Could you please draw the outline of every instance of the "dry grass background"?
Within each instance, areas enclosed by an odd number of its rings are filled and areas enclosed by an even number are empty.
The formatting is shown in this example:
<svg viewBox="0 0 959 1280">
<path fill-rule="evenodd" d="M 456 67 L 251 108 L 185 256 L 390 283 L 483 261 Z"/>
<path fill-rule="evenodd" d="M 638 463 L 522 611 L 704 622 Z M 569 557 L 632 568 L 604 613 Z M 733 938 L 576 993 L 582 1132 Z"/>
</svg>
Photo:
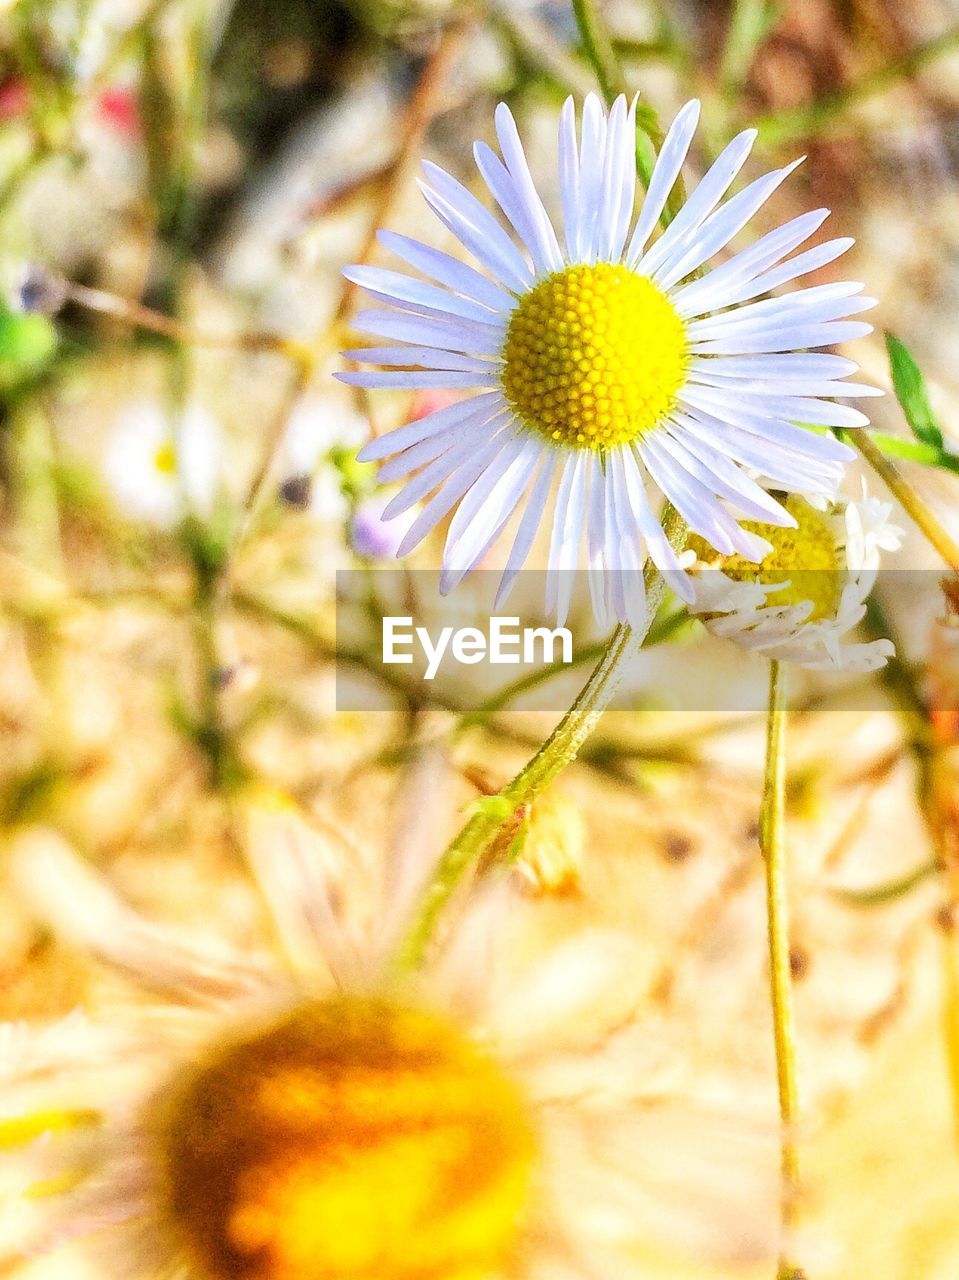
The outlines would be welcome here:
<svg viewBox="0 0 959 1280">
<path fill-rule="evenodd" d="M 92 6 L 109 48 L 130 28 L 151 33 L 103 71 L 105 84 L 139 88 L 141 123 L 129 133 L 92 108 L 99 71 L 71 101 L 65 68 L 49 53 L 81 5 L 0 5 L 0 98 L 16 84 L 33 106 L 8 112 L 0 142 L 0 267 L 11 285 L 27 258 L 116 297 L 144 300 L 197 334 L 279 332 L 310 343 L 315 359 L 151 339 L 141 327 L 70 303 L 58 320 L 60 347 L 36 378 L 4 380 L 3 509 L 0 533 L 0 1016 L 40 1023 L 76 1009 L 121 1011 L 139 997 L 59 929 L 11 853 L 24 838 L 67 841 L 143 915 L 197 936 L 212 932 L 256 951 L 274 942 L 243 864 L 233 788 L 237 768 L 290 794 L 308 820 L 340 846 L 347 881 L 352 847 L 380 860 L 411 838 L 440 849 L 477 793 L 470 779 L 506 780 L 549 726 L 545 716 L 507 710 L 421 759 L 410 743 L 455 728 L 454 711 L 411 705 L 370 713 L 334 712 L 332 569 L 350 563 L 340 499 L 299 511 L 276 497 L 289 462 L 268 451 L 298 408 L 332 446 L 355 414 L 379 431 L 407 407 L 386 397 L 371 406 L 340 399 L 328 376 L 347 306 L 337 269 L 364 251 L 372 218 L 426 235 L 409 167 L 421 147 L 459 171 L 466 140 L 489 133 L 492 102 L 511 99 L 543 170 L 560 89 L 590 86 L 564 4 L 501 3 L 455 13 L 445 5 L 275 5 L 241 3 Z M 622 974 L 612 999 L 585 1008 L 574 1035 L 597 1055 L 626 1055 L 668 1099 L 647 1155 L 662 1230 L 641 1260 L 649 1276 L 707 1280 L 768 1277 L 776 1117 L 759 852 L 756 835 L 763 728 L 752 720 L 616 712 L 559 788 L 584 822 L 577 883 L 558 895 L 520 884 L 503 944 L 515 964 L 529 965 L 588 929 L 616 937 Z M 880 691 L 871 710 L 802 714 L 793 733 L 790 837 L 810 1268 L 814 1280 L 951 1280 L 959 1271 L 959 1146 L 949 1075 L 951 936 L 943 921 L 952 879 L 934 874 L 885 905 L 853 905 L 841 893 L 893 881 L 937 854 L 919 806 L 908 726 Z M 959 116 L 959 16 L 948 3 L 798 2 L 772 6 L 774 22 L 741 75 L 721 74 L 729 5 L 609 3 L 631 82 L 666 118 L 693 91 L 706 99 L 707 149 L 739 124 L 763 117 L 762 161 L 808 152 L 801 178 L 776 203 L 777 218 L 826 202 L 837 234 L 857 234 L 853 274 L 882 299 L 877 325 L 900 332 L 923 363 L 947 432 L 956 402 L 957 120 Z M 101 466 L 123 405 L 168 398 L 172 368 L 219 422 L 232 544 L 210 604 L 198 589 L 196 552 L 177 531 L 152 529 L 121 511 Z M 948 521 L 959 494 L 955 477 L 913 469 L 909 475 Z M 216 46 L 208 98 L 191 124 L 197 32 Z M 73 1251 L 21 1267 L 29 1276 L 86 1276 L 88 1263 Z M 890 601 L 919 662 L 928 657 L 931 629 Z M 879 338 L 854 351 L 871 377 L 889 386 Z M 317 490 L 334 492 L 341 476 L 319 448 Z M 911 535 L 903 563 L 936 564 L 918 535 Z M 883 430 L 903 430 L 891 396 L 874 416 Z M 439 33 L 455 20 L 467 31 L 445 46 Z M 948 32 L 924 66 L 914 53 Z M 679 663 L 703 662 L 703 648 L 683 649 Z"/>
</svg>

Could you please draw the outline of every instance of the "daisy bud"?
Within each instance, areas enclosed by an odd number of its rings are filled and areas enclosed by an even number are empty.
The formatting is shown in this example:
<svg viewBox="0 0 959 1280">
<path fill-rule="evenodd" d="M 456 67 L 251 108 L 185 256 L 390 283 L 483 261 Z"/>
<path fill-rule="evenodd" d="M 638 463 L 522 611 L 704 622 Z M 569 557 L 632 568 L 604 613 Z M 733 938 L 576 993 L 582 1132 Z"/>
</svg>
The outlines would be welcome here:
<svg viewBox="0 0 959 1280">
<path fill-rule="evenodd" d="M 516 870 L 530 890 L 537 895 L 568 896 L 580 891 L 585 839 L 585 825 L 579 806 L 563 791 L 554 789 L 546 792 L 529 806 L 515 861 Z"/>
</svg>

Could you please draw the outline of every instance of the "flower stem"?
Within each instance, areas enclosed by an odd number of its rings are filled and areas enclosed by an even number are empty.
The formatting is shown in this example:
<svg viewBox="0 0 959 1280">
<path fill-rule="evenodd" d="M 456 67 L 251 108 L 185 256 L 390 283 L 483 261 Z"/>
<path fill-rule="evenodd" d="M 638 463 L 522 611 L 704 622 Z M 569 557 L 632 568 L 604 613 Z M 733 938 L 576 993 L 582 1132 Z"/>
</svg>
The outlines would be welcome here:
<svg viewBox="0 0 959 1280">
<path fill-rule="evenodd" d="M 760 828 L 760 841 L 765 864 L 767 920 L 771 994 L 781 1128 L 781 1241 L 777 1280 L 802 1280 L 803 1272 L 789 1260 L 799 1187 L 799 1164 L 795 1136 L 798 1113 L 794 1019 L 790 957 L 786 873 L 785 812 L 786 759 L 785 754 L 786 713 L 785 675 L 778 660 L 771 661 L 764 786 Z"/>
<path fill-rule="evenodd" d="M 502 825 L 511 819 L 518 809 L 539 794 L 565 766 L 573 761 L 614 694 L 626 662 L 640 647 L 643 638 L 622 623 L 616 628 L 597 666 L 572 705 L 549 737 L 513 780 L 496 795 L 485 800 L 446 849 L 401 944 L 397 959 L 399 968 L 409 970 L 417 968 L 424 958 L 442 914 L 467 871 L 475 865 Z"/>
<path fill-rule="evenodd" d="M 536 797 L 575 758 L 614 695 L 629 659 L 639 650 L 651 628 L 665 592 L 665 584 L 649 562 L 643 574 L 648 603 L 644 627 L 637 632 L 624 623 L 617 626 L 591 676 L 557 726 L 516 777 L 495 795 L 485 799 L 446 849 L 404 935 L 397 954 L 398 968 L 412 971 L 421 964 L 444 911 L 467 872 L 474 867 L 501 827 L 513 819 L 517 811 Z M 673 548 L 682 546 L 686 536 L 685 525 L 672 508 L 668 508 L 663 524 Z"/>
<path fill-rule="evenodd" d="M 618 95 L 626 92 L 625 77 L 610 36 L 599 16 L 594 0 L 572 0 L 572 6 L 585 54 L 595 73 L 607 105 L 611 106 Z"/>
<path fill-rule="evenodd" d="M 844 435 L 858 450 L 933 546 L 954 571 L 959 572 L 959 545 L 933 512 L 866 432 L 855 432 Z"/>
</svg>

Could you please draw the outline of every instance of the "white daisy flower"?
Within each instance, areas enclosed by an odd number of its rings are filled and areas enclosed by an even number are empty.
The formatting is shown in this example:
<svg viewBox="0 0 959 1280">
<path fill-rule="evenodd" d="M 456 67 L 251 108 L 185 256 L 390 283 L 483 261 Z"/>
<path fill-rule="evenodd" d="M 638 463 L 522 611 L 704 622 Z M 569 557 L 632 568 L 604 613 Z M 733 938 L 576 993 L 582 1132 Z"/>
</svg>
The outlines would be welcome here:
<svg viewBox="0 0 959 1280">
<path fill-rule="evenodd" d="M 796 423 L 856 428 L 868 419 L 830 397 L 878 394 L 876 389 L 841 381 L 858 368 L 851 360 L 804 350 L 864 336 L 872 326 L 848 318 L 875 305 L 857 282 L 826 284 L 759 301 L 770 291 L 834 260 L 853 243 L 839 238 L 787 257 L 819 228 L 829 212 L 821 209 L 792 219 L 703 276 L 696 274 L 734 238 L 796 165 L 764 175 L 724 201 L 757 136 L 748 129 L 727 145 L 665 232 L 653 234 L 689 151 L 699 116 L 699 103 L 687 103 L 669 129 L 635 223 L 635 109 L 621 96 L 607 115 L 593 94 L 586 99 L 578 144 L 572 99 L 563 107 L 558 140 L 564 235 L 558 236 L 535 188 L 513 117 L 503 104 L 494 116 L 503 159 L 481 141 L 474 147 L 476 166 L 517 239 L 459 181 L 429 162 L 422 188 L 429 205 L 485 272 L 402 235 L 380 232 L 384 245 L 436 284 L 378 267 L 355 266 L 344 273 L 390 308 L 361 312 L 355 323 L 390 344 L 345 353 L 350 359 L 382 365 L 383 371 L 341 373 L 341 380 L 367 388 L 475 388 L 480 394 L 395 430 L 366 446 L 362 459 L 384 459 L 383 480 L 414 476 L 389 507 L 396 514 L 433 493 L 400 546 L 408 552 L 456 506 L 443 555 L 443 588 L 448 591 L 478 564 L 525 497 L 526 505 L 504 574 L 504 591 L 527 559 L 555 481 L 558 485 L 548 568 L 574 571 L 585 535 L 590 569 L 604 570 L 606 604 L 620 619 L 640 622 L 646 610 L 639 572 L 647 555 L 686 597 L 680 563 L 661 530 L 646 489 L 651 480 L 695 532 L 721 553 L 760 559 L 761 547 L 739 518 L 791 525 L 793 517 L 752 476 L 759 470 L 784 491 L 835 495 L 851 450 L 828 433 L 815 433 Z M 565 617 L 569 572 L 551 575 L 553 603 Z"/>
<path fill-rule="evenodd" d="M 683 1067 L 660 1034 L 635 1024 L 611 1033 L 598 1010 L 616 1008 L 633 952 L 622 937 L 593 930 L 572 937 L 520 973 L 502 957 L 516 897 L 475 898 L 446 948 L 419 980 L 401 983 L 385 960 L 429 867 L 390 863 L 387 881 L 366 884 L 370 858 L 356 850 L 344 875 L 340 849 L 273 794 L 242 802 L 250 859 L 282 940 L 283 956 L 150 922 L 119 900 L 112 887 L 50 831 L 22 832 L 10 856 L 14 881 L 40 919 L 141 985 L 142 994 L 112 1018 L 70 1019 L 61 1029 L 0 1029 L 6 1134 L 0 1164 L 13 1186 L 15 1252 L 24 1257 L 80 1239 L 102 1280 L 482 1280 L 628 1280 L 649 1274 L 638 1253 L 648 1236 L 728 1257 L 767 1258 L 776 1241 L 775 1149 L 769 1125 L 732 1104 L 733 1084 L 707 1072 L 698 1098 L 682 1084 Z"/>
<path fill-rule="evenodd" d="M 219 425 L 204 408 L 195 402 L 187 405 L 177 426 L 157 402 L 141 399 L 123 407 L 104 456 L 104 474 L 123 513 L 165 529 L 173 528 L 188 512 L 205 518 L 211 514 L 219 489 L 222 466 L 222 444 Z"/>
<path fill-rule="evenodd" d="M 793 529 L 752 523 L 746 527 L 772 545 L 760 567 L 740 557 L 720 557 L 701 540 L 692 540 L 701 571 L 696 575 L 694 612 L 705 616 L 707 628 L 713 633 L 772 659 L 792 662 L 811 669 L 868 671 L 883 666 L 895 648 L 886 638 L 857 644 L 845 638 L 862 621 L 880 562 L 880 551 L 896 551 L 901 543 L 902 531 L 890 521 L 891 505 L 867 496 L 864 484 L 862 500 L 810 501 L 794 494 L 783 501 L 796 523 Z"/>
</svg>

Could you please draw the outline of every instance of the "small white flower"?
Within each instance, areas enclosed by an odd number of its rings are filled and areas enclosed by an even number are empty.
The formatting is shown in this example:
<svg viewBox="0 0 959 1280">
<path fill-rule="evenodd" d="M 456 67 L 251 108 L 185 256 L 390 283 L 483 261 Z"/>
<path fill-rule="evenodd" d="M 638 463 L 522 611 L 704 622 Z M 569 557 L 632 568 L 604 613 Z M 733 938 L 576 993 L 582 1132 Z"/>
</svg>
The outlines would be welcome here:
<svg viewBox="0 0 959 1280">
<path fill-rule="evenodd" d="M 286 485 L 307 482 L 309 495 L 305 504 L 313 516 L 320 520 L 341 521 L 347 517 L 348 505 L 342 490 L 340 477 L 333 466 L 323 464 L 330 450 L 338 446 L 353 450 L 368 436 L 368 422 L 339 398 L 310 392 L 301 397 L 294 406 L 288 418 L 280 451 L 280 470 Z"/>
<path fill-rule="evenodd" d="M 771 545 L 761 566 L 748 563 L 741 557 L 720 557 L 700 543 L 700 572 L 696 574 L 695 599 L 690 611 L 704 616 L 708 629 L 715 635 L 771 658 L 813 669 L 869 671 L 882 666 L 895 649 L 887 639 L 855 644 L 844 637 L 862 621 L 880 562 L 880 551 L 897 551 L 902 533 L 890 520 L 891 505 L 867 496 L 864 485 L 862 501 L 810 502 L 794 494 L 784 504 L 797 521 L 794 529 L 752 525 L 753 531 Z"/>
<path fill-rule="evenodd" d="M 105 477 L 121 509 L 128 515 L 165 529 L 172 527 L 189 512 L 204 518 L 211 513 L 220 484 L 222 450 L 219 426 L 203 407 L 193 402 L 185 408 L 178 424 L 154 401 L 143 400 L 129 403 L 121 412 L 104 457 Z"/>
<path fill-rule="evenodd" d="M 831 262 L 852 244 L 844 237 L 790 256 L 828 216 L 822 209 L 794 218 L 701 277 L 695 274 L 731 242 L 796 165 L 765 174 L 723 202 L 753 145 L 755 130 L 744 131 L 725 148 L 665 231 L 654 233 L 692 142 L 700 112 L 695 100 L 682 108 L 667 135 L 635 223 L 635 107 L 620 96 L 607 116 L 594 94 L 586 99 L 579 143 L 572 99 L 564 107 L 558 136 L 564 236 L 558 236 L 537 192 L 513 118 L 503 104 L 494 116 L 503 159 L 480 141 L 473 150 L 479 171 L 517 239 L 455 178 L 429 162 L 422 190 L 432 210 L 486 272 L 404 236 L 381 232 L 384 245 L 436 284 L 381 268 L 353 266 L 345 274 L 390 308 L 361 312 L 356 325 L 391 344 L 347 352 L 349 358 L 383 365 L 383 371 L 342 374 L 342 380 L 363 387 L 476 389 L 481 394 L 401 427 L 365 447 L 362 459 L 384 459 L 383 480 L 414 476 L 387 509 L 396 515 L 432 494 L 401 544 L 400 554 L 410 551 L 455 507 L 442 560 L 444 592 L 478 565 L 515 510 L 526 504 L 504 574 L 504 592 L 527 560 L 554 485 L 557 490 L 548 568 L 574 571 L 585 539 L 590 569 L 602 571 L 602 610 L 638 624 L 646 612 L 640 571 L 647 555 L 685 597 L 690 591 L 646 493 L 650 480 L 696 532 L 719 552 L 759 560 L 762 546 L 740 521 L 744 518 L 791 526 L 791 515 L 754 477 L 759 471 L 783 491 L 836 495 L 851 449 L 832 436 L 796 424 L 861 427 L 868 419 L 830 397 L 879 394 L 875 389 L 841 381 L 858 367 L 850 360 L 806 350 L 863 336 L 871 326 L 848 318 L 875 305 L 858 283 L 830 283 L 759 301 L 772 290 Z M 565 617 L 572 573 L 551 574 L 551 604 Z"/>
</svg>

